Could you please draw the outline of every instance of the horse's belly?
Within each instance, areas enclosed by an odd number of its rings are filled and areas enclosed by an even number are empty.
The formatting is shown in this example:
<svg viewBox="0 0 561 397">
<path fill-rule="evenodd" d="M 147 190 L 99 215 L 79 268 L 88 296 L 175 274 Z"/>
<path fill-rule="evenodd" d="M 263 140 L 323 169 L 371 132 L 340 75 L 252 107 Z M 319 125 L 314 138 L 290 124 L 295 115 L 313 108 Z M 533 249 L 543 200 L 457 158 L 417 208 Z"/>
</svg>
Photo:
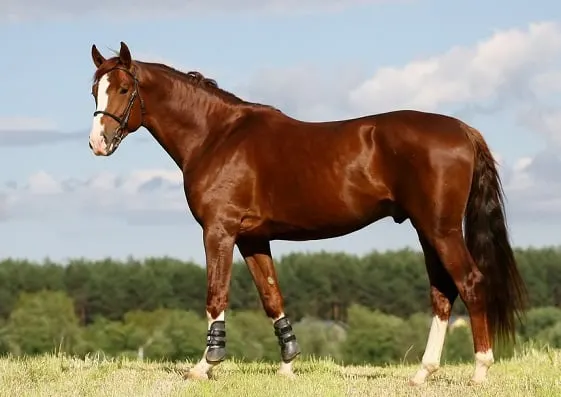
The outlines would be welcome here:
<svg viewBox="0 0 561 397">
<path fill-rule="evenodd" d="M 342 236 L 357 231 L 382 218 L 391 215 L 388 206 L 381 204 L 359 213 L 347 211 L 336 214 L 323 215 L 320 208 L 317 209 L 318 213 L 296 216 L 291 219 L 273 219 L 263 222 L 263 228 L 267 233 L 271 240 L 280 240 L 295 241 L 314 240 L 330 238 Z"/>
<path fill-rule="evenodd" d="M 344 225 L 329 225 L 323 228 L 316 228 L 312 229 L 293 227 L 273 227 L 269 235 L 270 240 L 300 241 L 325 239 L 337 237 L 352 233 L 361 229 L 372 222 L 366 222 L 368 223 L 358 224 L 359 223 Z"/>
<path fill-rule="evenodd" d="M 314 189 L 308 189 L 307 194 L 292 190 L 292 195 L 286 195 L 288 189 L 275 192 L 271 195 L 272 199 L 264 206 L 257 205 L 250 211 L 252 215 L 246 217 L 242 223 L 242 234 L 277 240 L 298 241 L 323 239 L 337 237 L 357 231 L 382 218 L 396 215 L 396 207 L 385 184 L 373 185 L 371 181 L 367 184 L 356 178 L 344 190 L 336 193 L 325 193 L 325 186 L 320 185 Z M 338 190 L 334 189 L 327 189 L 331 192 Z M 327 180 L 330 178 L 321 178 Z"/>
</svg>

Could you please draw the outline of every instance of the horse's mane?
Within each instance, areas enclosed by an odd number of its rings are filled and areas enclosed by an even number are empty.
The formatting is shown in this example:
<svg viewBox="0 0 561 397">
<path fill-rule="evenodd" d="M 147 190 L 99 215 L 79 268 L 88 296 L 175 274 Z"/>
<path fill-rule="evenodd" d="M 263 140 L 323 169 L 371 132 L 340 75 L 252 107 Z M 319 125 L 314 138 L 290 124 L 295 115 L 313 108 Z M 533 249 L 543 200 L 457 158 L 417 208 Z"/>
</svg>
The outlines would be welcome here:
<svg viewBox="0 0 561 397">
<path fill-rule="evenodd" d="M 147 68 L 149 70 L 155 68 L 162 72 L 170 74 L 177 78 L 185 81 L 194 86 L 202 88 L 206 91 L 212 93 L 229 102 L 229 103 L 250 105 L 268 108 L 280 112 L 276 107 L 264 104 L 251 102 L 244 100 L 232 93 L 218 86 L 216 80 L 206 77 L 201 73 L 197 71 L 190 71 L 186 73 L 164 64 L 151 62 L 138 61 L 134 61 L 134 63 Z M 121 59 L 117 56 L 107 60 L 95 71 L 93 78 L 95 82 L 103 75 L 119 65 Z"/>
</svg>

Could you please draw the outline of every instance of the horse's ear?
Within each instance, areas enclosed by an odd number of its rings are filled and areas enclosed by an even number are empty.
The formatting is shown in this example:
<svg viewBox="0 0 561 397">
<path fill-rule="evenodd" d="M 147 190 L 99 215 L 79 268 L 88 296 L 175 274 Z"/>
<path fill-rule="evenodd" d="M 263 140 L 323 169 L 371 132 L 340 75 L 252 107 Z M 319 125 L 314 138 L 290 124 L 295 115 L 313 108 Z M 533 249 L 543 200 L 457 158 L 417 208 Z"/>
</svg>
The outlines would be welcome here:
<svg viewBox="0 0 561 397">
<path fill-rule="evenodd" d="M 125 43 L 121 41 L 120 46 L 121 44 L 120 48 L 119 57 L 122 64 L 124 66 L 128 69 L 131 65 L 132 61 L 132 59 L 130 51 L 128 47 Z"/>
<path fill-rule="evenodd" d="M 92 45 L 91 51 L 92 59 L 96 67 L 99 68 L 99 67 L 106 59 L 104 58 L 94 44 L 94 45 Z"/>
</svg>

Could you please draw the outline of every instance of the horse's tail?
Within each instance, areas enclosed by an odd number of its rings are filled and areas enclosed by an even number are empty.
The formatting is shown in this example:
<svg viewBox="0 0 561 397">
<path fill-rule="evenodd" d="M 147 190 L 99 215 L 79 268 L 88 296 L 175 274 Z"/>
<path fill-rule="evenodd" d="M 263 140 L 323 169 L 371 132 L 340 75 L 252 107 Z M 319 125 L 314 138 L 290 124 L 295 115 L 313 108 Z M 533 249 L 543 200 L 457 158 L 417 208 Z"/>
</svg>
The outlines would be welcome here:
<svg viewBox="0 0 561 397">
<path fill-rule="evenodd" d="M 467 134 L 474 146 L 476 159 L 472 183 L 465 216 L 465 236 L 468 249 L 484 278 L 487 319 L 491 338 L 506 341 L 515 341 L 516 319 L 520 320 L 522 314 L 525 309 L 527 298 L 526 288 L 518 270 L 511 245 L 509 239 L 504 209 L 504 195 L 501 182 L 492 153 L 479 131 L 467 126 Z"/>
</svg>

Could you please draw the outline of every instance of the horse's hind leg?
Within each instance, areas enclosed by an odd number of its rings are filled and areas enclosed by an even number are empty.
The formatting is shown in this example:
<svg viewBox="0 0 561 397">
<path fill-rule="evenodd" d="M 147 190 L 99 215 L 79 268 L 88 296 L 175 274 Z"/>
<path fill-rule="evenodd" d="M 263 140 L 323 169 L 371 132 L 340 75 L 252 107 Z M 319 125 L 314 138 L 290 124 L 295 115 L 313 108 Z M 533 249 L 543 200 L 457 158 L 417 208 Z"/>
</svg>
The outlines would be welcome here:
<svg viewBox="0 0 561 397">
<path fill-rule="evenodd" d="M 286 376 L 293 377 L 292 364 L 293 360 L 300 354 L 300 349 L 290 321 L 284 312 L 284 304 L 272 258 L 269 241 L 263 240 L 244 239 L 237 242 L 238 247 L 248 267 L 260 296 L 264 310 L 273 323 L 274 332 L 277 337 L 281 350 L 281 357 L 282 359 L 279 373 Z"/>
<path fill-rule="evenodd" d="M 420 242 L 423 250 L 425 262 L 430 284 L 430 293 L 433 315 L 432 321 L 424 354 L 422 358 L 421 368 L 417 372 L 411 380 L 411 384 L 415 385 L 419 385 L 425 382 L 428 377 L 439 369 L 440 365 L 442 352 L 450 316 L 453 304 L 458 295 L 458 291 L 454 282 L 442 264 L 437 253 L 431 244 L 423 237 L 422 233 L 418 232 Z"/>
<path fill-rule="evenodd" d="M 484 276 L 478 268 L 468 250 L 460 226 L 455 228 L 436 231 L 426 238 L 434 247 L 443 265 L 451 276 L 468 311 L 470 318 L 475 355 L 475 369 L 471 383 L 482 383 L 486 378 L 488 369 L 494 362 L 492 347 L 492 341 L 487 320 L 486 294 Z"/>
</svg>

